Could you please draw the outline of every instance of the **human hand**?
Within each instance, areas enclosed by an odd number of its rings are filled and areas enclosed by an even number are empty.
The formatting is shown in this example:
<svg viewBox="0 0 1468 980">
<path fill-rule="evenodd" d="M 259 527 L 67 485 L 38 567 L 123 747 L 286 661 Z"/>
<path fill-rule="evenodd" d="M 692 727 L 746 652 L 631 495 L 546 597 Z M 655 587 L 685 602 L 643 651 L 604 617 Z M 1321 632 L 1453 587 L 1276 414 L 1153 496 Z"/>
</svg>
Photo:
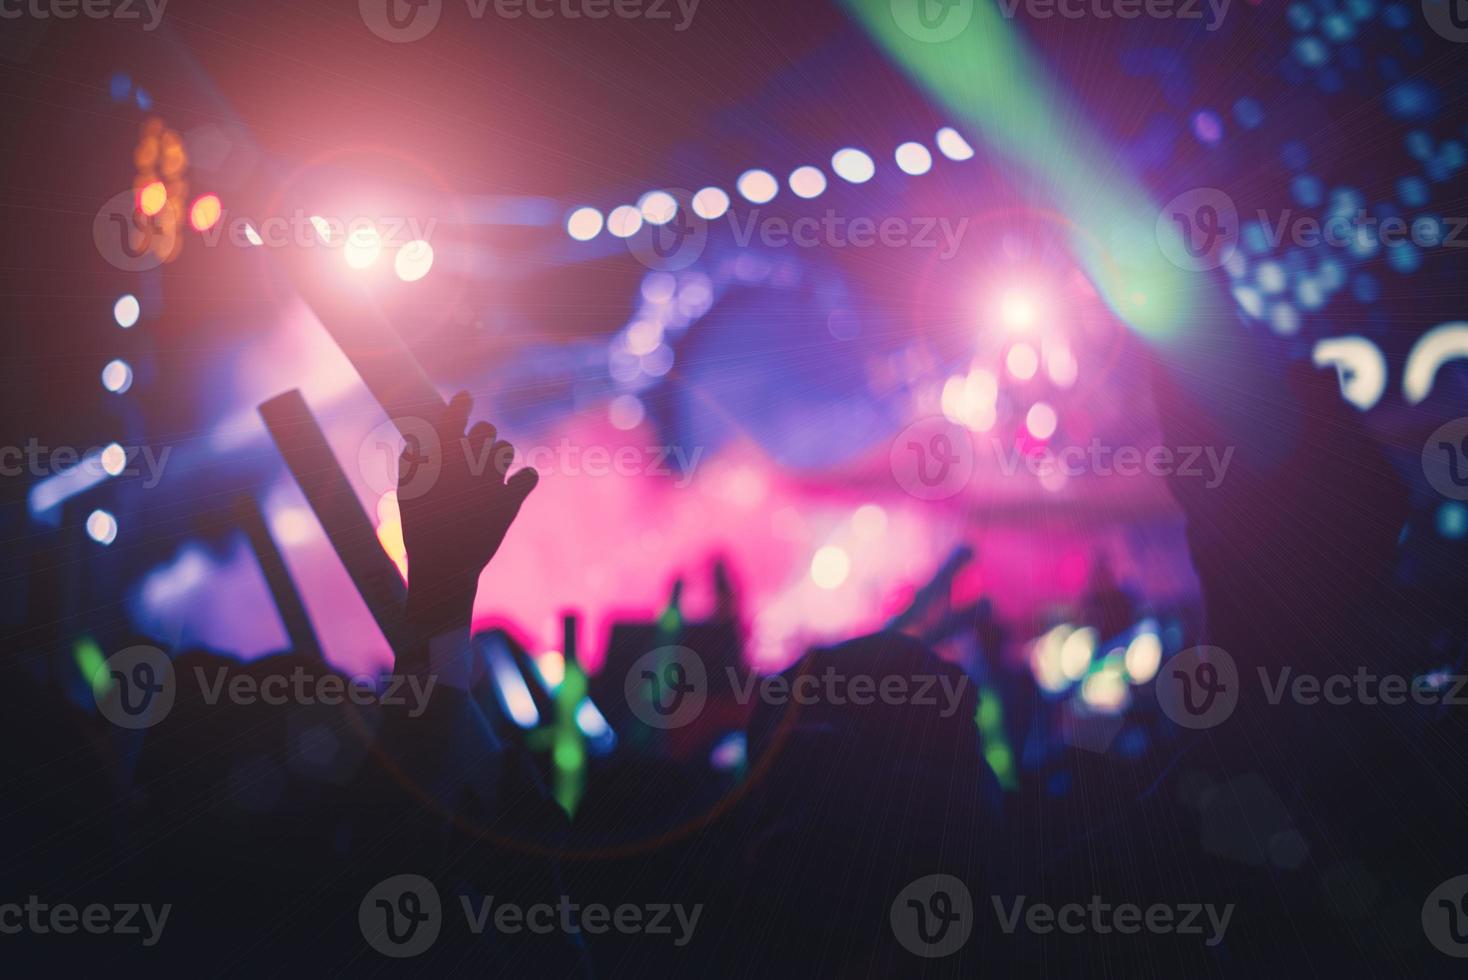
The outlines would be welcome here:
<svg viewBox="0 0 1468 980">
<path fill-rule="evenodd" d="M 408 620 L 427 636 L 467 627 L 479 575 L 496 553 L 527 496 L 539 482 L 536 470 L 526 467 L 505 478 L 515 452 L 509 442 L 497 441 L 495 426 L 482 421 L 465 433 L 472 400 L 467 392 L 459 392 L 418 438 L 410 439 L 399 461 L 399 488 L 415 482 L 421 467 L 437 468 L 429 482 L 412 493 L 400 493 L 399 506 L 408 561 Z"/>
</svg>

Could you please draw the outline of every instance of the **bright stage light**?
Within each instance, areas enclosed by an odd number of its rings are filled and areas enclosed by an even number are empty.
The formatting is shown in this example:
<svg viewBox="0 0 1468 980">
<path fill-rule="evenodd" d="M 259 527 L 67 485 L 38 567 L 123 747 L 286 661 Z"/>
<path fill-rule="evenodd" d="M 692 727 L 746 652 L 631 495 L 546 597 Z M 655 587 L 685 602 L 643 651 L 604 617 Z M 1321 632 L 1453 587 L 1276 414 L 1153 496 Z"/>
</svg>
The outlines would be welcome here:
<svg viewBox="0 0 1468 980">
<path fill-rule="evenodd" d="M 259 247 L 263 245 L 263 240 L 256 229 L 251 225 L 246 223 L 244 227 L 244 231 L 246 239 L 252 246 Z"/>
<path fill-rule="evenodd" d="M 898 166 L 904 173 L 915 176 L 926 174 L 931 169 L 933 161 L 931 153 L 926 146 L 916 142 L 905 142 L 898 147 L 895 152 L 895 159 Z"/>
<path fill-rule="evenodd" d="M 850 571 L 850 560 L 846 551 L 838 546 L 828 545 L 818 550 L 813 557 L 811 565 L 811 578 L 820 589 L 833 590 L 841 586 L 846 580 Z"/>
<path fill-rule="evenodd" d="M 311 216 L 309 220 L 317 234 L 323 244 L 330 244 L 331 238 L 330 224 L 325 218 L 318 216 Z"/>
<path fill-rule="evenodd" d="M 817 168 L 813 166 L 801 166 L 791 173 L 788 181 L 791 191 L 803 199 L 813 199 L 825 191 L 827 187 L 827 180 L 824 174 Z"/>
<path fill-rule="evenodd" d="M 1018 343 L 1011 348 L 1006 358 L 1006 365 L 1011 375 L 1020 380 L 1028 380 L 1034 376 L 1038 368 L 1038 356 L 1033 347 L 1025 343 Z"/>
<path fill-rule="evenodd" d="M 135 325 L 140 317 L 140 303 L 134 294 L 125 294 L 114 303 L 114 319 L 121 328 L 128 329 Z"/>
<path fill-rule="evenodd" d="M 1060 388 L 1069 388 L 1076 382 L 1078 374 L 1078 361 L 1068 345 L 1062 341 L 1047 340 L 1044 345 L 1044 359 L 1051 381 Z"/>
<path fill-rule="evenodd" d="M 662 343 L 664 333 L 661 324 L 654 320 L 644 319 L 631 324 L 627 331 L 627 345 L 630 352 L 638 356 L 648 355 Z"/>
<path fill-rule="evenodd" d="M 105 366 L 101 375 L 103 386 L 107 391 L 118 394 L 125 393 L 131 386 L 133 382 L 133 372 L 128 363 L 120 359 L 114 359 Z"/>
<path fill-rule="evenodd" d="M 105 510 L 97 509 L 90 514 L 86 521 L 86 531 L 91 539 L 103 545 L 110 545 L 116 538 L 118 531 L 118 524 L 113 515 Z"/>
<path fill-rule="evenodd" d="M 706 220 L 714 220 L 724 215 L 729 210 L 730 200 L 728 194 L 718 187 L 706 187 L 698 192 L 693 198 L 692 205 L 694 212 L 700 217 Z"/>
<path fill-rule="evenodd" d="M 147 216 L 155 216 L 160 213 L 167 202 L 167 190 L 163 182 L 155 180 L 141 189 L 138 194 L 137 205 L 140 212 Z"/>
<path fill-rule="evenodd" d="M 641 216 L 647 224 L 658 226 L 665 225 L 675 217 L 678 207 L 676 199 L 670 194 L 664 191 L 659 190 L 646 193 L 639 202 L 638 206 Z"/>
<path fill-rule="evenodd" d="M 394 263 L 396 275 L 404 282 L 415 282 L 425 277 L 431 269 L 434 261 L 434 252 L 430 244 L 423 240 L 415 240 L 404 245 L 395 258 Z"/>
<path fill-rule="evenodd" d="M 597 237 L 604 225 L 604 220 L 600 211 L 590 206 L 583 206 L 572 211 L 567 220 L 566 226 L 569 236 L 577 241 L 589 241 Z"/>
<path fill-rule="evenodd" d="M 190 225 L 197 231 L 202 232 L 212 228 L 220 219 L 222 212 L 222 205 L 218 195 L 208 194 L 197 198 L 190 209 Z"/>
<path fill-rule="evenodd" d="M 348 235 L 343 251 L 345 261 L 350 268 L 358 270 L 366 269 L 376 261 L 381 250 L 381 240 L 379 232 L 373 225 L 367 224 L 355 227 Z"/>
<path fill-rule="evenodd" d="M 774 199 L 778 192 L 778 182 L 769 172 L 759 169 L 751 169 L 740 176 L 736 185 L 740 194 L 752 203 L 758 205 L 766 203 Z"/>
<path fill-rule="evenodd" d="M 105 447 L 101 452 L 100 460 L 103 471 L 109 476 L 116 477 L 122 473 L 126 465 L 126 452 L 120 444 L 114 442 Z"/>
<path fill-rule="evenodd" d="M 1058 425 L 1058 418 L 1054 409 L 1045 402 L 1036 402 L 1029 410 L 1026 416 L 1026 427 L 1032 436 L 1038 440 L 1048 440 L 1055 432 Z"/>
<path fill-rule="evenodd" d="M 607 230 L 615 237 L 624 239 L 629 238 L 642 228 L 643 220 L 642 215 L 636 207 L 629 205 L 623 205 L 611 210 L 607 220 Z"/>
<path fill-rule="evenodd" d="M 1030 296 L 1021 290 L 1011 289 L 1004 294 L 1000 303 L 1000 318 L 1005 327 L 1016 332 L 1026 331 L 1033 325 L 1037 317 L 1036 303 Z"/>
<path fill-rule="evenodd" d="M 566 666 L 564 655 L 559 651 L 552 650 L 543 653 L 536 657 L 535 666 L 542 679 L 550 689 L 555 690 L 564 681 Z"/>
<path fill-rule="evenodd" d="M 969 160 L 975 155 L 972 147 L 963 136 L 951 127 L 944 127 L 937 132 L 936 139 L 937 146 L 942 154 L 951 160 L 959 162 Z"/>
<path fill-rule="evenodd" d="M 1156 674 L 1162 658 L 1162 648 L 1158 634 L 1147 629 L 1136 634 L 1128 646 L 1125 655 L 1126 673 L 1133 684 L 1142 684 L 1152 679 Z"/>
<path fill-rule="evenodd" d="M 1097 631 L 1090 627 L 1083 627 L 1067 635 L 1059 649 L 1059 667 L 1062 674 L 1068 679 L 1073 681 L 1082 677 L 1089 668 L 1093 658 L 1097 641 Z"/>
<path fill-rule="evenodd" d="M 861 184 L 871 180 L 875 173 L 875 163 L 869 155 L 858 149 L 848 147 L 837 151 L 832 157 L 832 168 L 842 178 L 853 184 Z"/>
</svg>

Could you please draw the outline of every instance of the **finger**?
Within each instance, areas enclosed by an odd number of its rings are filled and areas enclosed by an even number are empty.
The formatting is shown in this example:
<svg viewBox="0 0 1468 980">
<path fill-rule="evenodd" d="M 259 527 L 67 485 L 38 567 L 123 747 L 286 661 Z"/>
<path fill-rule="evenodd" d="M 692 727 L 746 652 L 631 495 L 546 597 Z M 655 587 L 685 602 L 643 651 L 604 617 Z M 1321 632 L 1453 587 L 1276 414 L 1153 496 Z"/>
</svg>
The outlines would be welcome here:
<svg viewBox="0 0 1468 980">
<path fill-rule="evenodd" d="M 538 484 L 539 479 L 538 472 L 532 467 L 526 466 L 515 473 L 508 479 L 507 486 L 511 497 L 517 508 Z"/>
<path fill-rule="evenodd" d="M 513 445 L 506 441 L 498 441 L 491 447 L 490 456 L 492 464 L 501 478 L 505 477 L 514 461 L 515 451 Z"/>
<path fill-rule="evenodd" d="M 461 391 L 454 395 L 441 418 L 439 429 L 440 435 L 446 444 L 455 443 L 465 432 L 469 413 L 472 407 L 473 400 L 467 391 Z"/>
<path fill-rule="evenodd" d="M 496 427 L 489 423 L 481 421 L 473 426 L 468 434 L 469 444 L 473 451 L 477 453 L 488 447 L 492 447 L 496 434 Z"/>
</svg>

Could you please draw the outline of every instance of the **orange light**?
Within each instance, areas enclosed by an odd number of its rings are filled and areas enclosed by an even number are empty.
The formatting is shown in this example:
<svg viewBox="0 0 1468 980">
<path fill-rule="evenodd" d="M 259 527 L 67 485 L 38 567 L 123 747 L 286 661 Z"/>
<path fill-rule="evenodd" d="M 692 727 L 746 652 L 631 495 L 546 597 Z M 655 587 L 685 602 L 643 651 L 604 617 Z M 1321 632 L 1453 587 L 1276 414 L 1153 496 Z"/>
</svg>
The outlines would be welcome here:
<svg viewBox="0 0 1468 980">
<path fill-rule="evenodd" d="M 218 221 L 221 215 L 222 207 L 219 197 L 210 193 L 196 199 L 191 208 L 190 221 L 193 228 L 197 231 L 203 232 L 213 227 Z"/>
<path fill-rule="evenodd" d="M 167 191 L 165 185 L 160 181 L 153 181 L 142 188 L 138 195 L 138 209 L 145 215 L 151 217 L 160 213 L 167 202 Z"/>
</svg>

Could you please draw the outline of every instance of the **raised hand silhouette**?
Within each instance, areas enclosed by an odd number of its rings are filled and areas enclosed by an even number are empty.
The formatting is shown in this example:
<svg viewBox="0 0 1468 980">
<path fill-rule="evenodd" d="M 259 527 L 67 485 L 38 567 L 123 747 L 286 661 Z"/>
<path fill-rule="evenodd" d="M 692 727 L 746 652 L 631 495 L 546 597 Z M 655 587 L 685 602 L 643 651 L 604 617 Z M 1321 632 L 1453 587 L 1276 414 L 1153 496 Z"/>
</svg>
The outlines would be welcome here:
<svg viewBox="0 0 1468 980">
<path fill-rule="evenodd" d="M 409 566 L 408 619 L 424 638 L 468 626 L 479 574 L 497 552 L 526 498 L 538 483 L 538 473 L 528 466 L 506 477 L 515 453 L 511 444 L 497 439 L 496 427 L 484 421 L 465 431 L 473 400 L 467 392 L 459 392 L 416 438 L 410 438 L 399 462 L 399 505 Z"/>
</svg>

